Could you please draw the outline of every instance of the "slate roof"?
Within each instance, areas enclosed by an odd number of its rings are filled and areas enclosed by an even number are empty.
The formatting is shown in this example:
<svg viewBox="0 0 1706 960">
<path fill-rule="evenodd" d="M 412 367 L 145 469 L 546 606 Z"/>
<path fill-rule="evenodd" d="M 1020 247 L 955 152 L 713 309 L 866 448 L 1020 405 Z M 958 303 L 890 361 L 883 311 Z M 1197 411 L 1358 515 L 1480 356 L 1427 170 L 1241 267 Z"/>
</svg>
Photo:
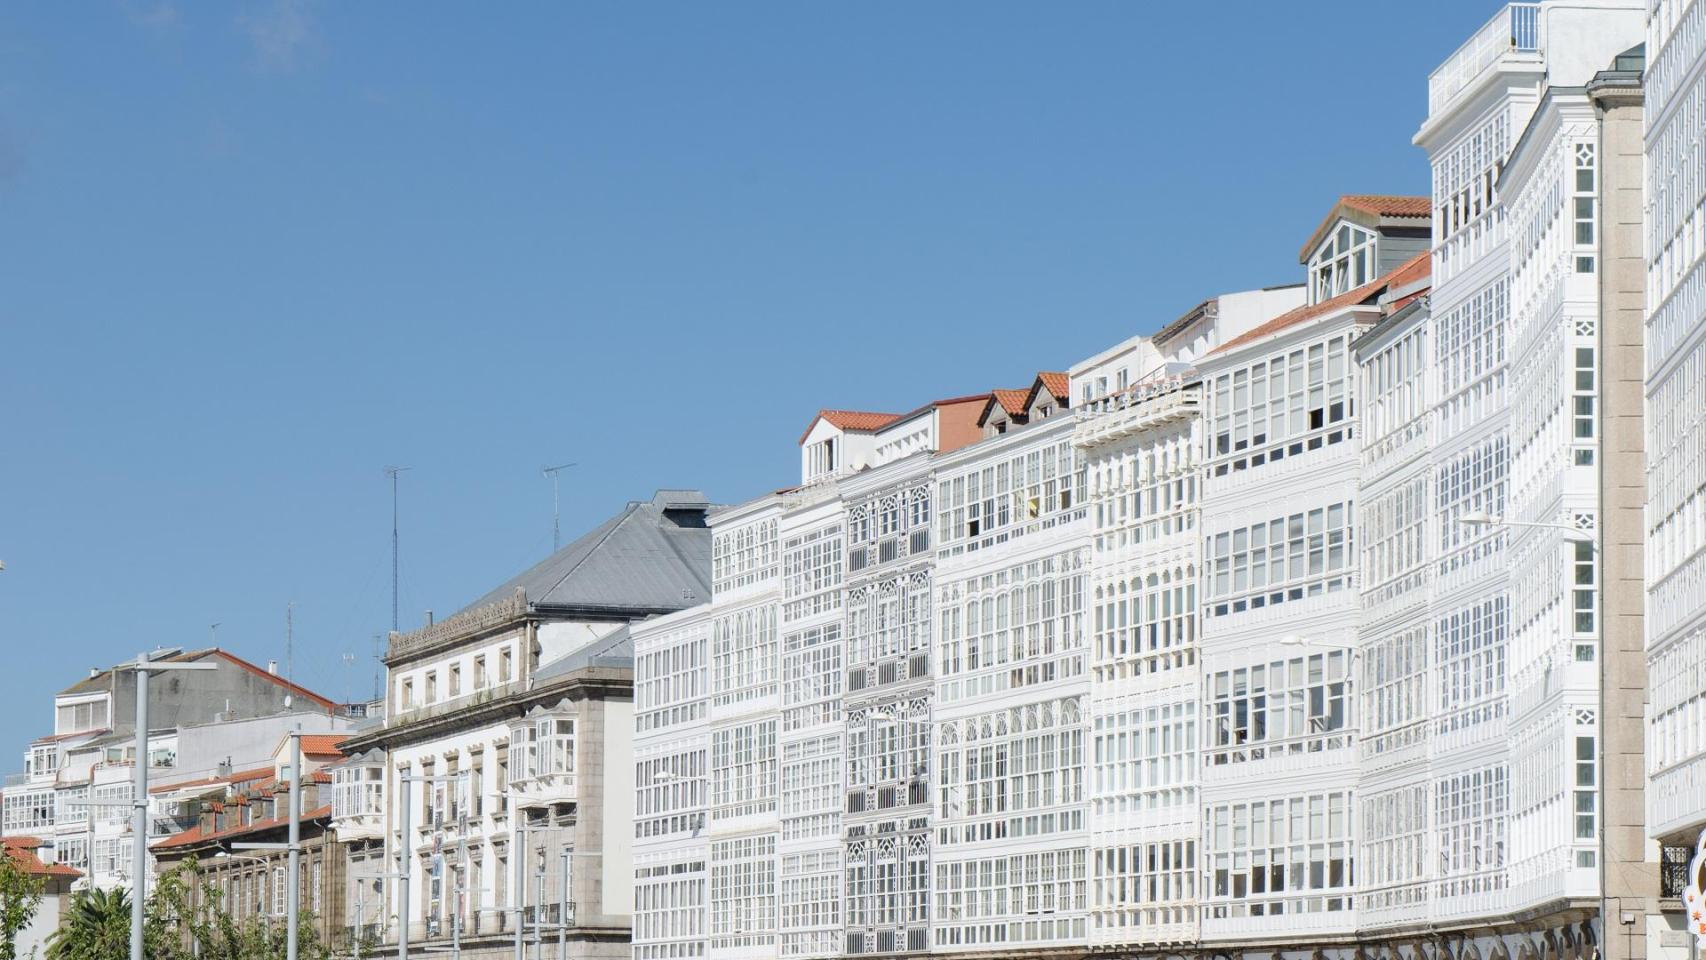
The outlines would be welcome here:
<svg viewBox="0 0 1706 960">
<path fill-rule="evenodd" d="M 510 598 L 517 587 L 524 589 L 529 606 L 535 609 L 599 609 L 625 616 L 678 610 L 710 599 L 711 535 L 704 518 L 711 505 L 703 493 L 695 490 L 660 490 L 650 501 L 631 501 L 622 511 L 521 574 L 501 584 L 464 609 L 471 609 Z"/>
</svg>

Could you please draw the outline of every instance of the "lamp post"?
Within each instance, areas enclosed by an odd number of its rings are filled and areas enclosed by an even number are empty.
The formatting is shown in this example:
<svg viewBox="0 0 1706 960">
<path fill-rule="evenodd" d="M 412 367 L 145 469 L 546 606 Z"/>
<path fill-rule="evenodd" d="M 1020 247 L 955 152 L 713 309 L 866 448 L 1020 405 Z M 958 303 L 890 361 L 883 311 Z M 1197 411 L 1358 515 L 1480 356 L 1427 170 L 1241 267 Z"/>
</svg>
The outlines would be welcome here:
<svg viewBox="0 0 1706 960">
<path fill-rule="evenodd" d="M 408 960 L 408 934 L 410 903 L 410 881 L 413 867 L 412 842 L 409 835 L 411 831 L 411 802 L 409 785 L 416 782 L 427 784 L 438 782 L 463 782 L 468 775 L 464 772 L 427 776 L 411 774 L 399 775 L 401 813 L 399 863 L 399 902 L 398 919 L 399 927 L 398 954 L 399 960 Z"/>
<path fill-rule="evenodd" d="M 397 872 L 382 872 L 372 874 L 352 875 L 347 879 L 357 883 L 357 899 L 356 916 L 351 939 L 352 960 L 360 960 L 360 946 L 361 930 L 365 916 L 365 881 L 379 881 L 381 893 L 383 881 L 387 879 L 396 879 L 401 875 Z M 384 903 L 382 895 L 379 904 L 381 912 L 381 931 L 384 918 L 383 913 Z"/>
<path fill-rule="evenodd" d="M 1523 521 L 1512 520 L 1492 515 L 1484 511 L 1471 511 L 1460 516 L 1457 521 L 1471 527 L 1488 526 L 1522 527 L 1559 530 L 1567 534 L 1564 539 L 1574 543 L 1585 543 L 1591 546 L 1597 555 L 1600 549 L 1598 541 L 1592 534 L 1571 525 L 1559 523 Z"/>
<path fill-rule="evenodd" d="M 301 801 L 305 778 L 302 772 L 300 741 L 303 732 L 298 729 L 288 732 L 292 747 L 290 770 L 290 787 L 288 841 L 284 843 L 232 843 L 232 849 L 283 850 L 287 852 L 287 887 L 286 898 L 287 960 L 297 960 L 298 952 L 300 878 L 300 831 Z"/>
<path fill-rule="evenodd" d="M 215 670 L 218 664 L 203 661 L 185 662 L 157 661 L 147 652 L 138 655 L 135 661 L 122 665 L 117 669 L 130 669 L 136 672 L 135 757 L 133 796 L 133 884 L 129 954 L 130 960 L 143 960 L 144 907 L 148 856 L 148 680 L 151 673 L 168 670 Z"/>
</svg>

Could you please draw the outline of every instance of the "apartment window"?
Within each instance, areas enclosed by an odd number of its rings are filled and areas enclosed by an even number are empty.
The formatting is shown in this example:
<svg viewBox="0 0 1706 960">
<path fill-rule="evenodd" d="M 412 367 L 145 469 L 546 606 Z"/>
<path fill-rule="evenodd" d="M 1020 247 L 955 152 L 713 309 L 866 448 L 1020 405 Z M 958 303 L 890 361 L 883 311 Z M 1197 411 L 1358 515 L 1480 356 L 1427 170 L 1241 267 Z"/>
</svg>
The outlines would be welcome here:
<svg viewBox="0 0 1706 960">
<path fill-rule="evenodd" d="M 713 671 L 717 681 L 715 701 L 720 706 L 769 696 L 774 693 L 777 679 L 777 651 L 776 610 L 773 604 L 739 611 L 717 618 L 713 626 L 712 643 Z"/>
<path fill-rule="evenodd" d="M 483 755 L 479 753 L 474 753 L 471 763 L 468 794 L 469 793 L 470 814 L 476 818 L 482 817 L 484 809 L 484 780 Z"/>
<path fill-rule="evenodd" d="M 713 731 L 711 747 L 711 802 L 713 819 L 730 819 L 776 810 L 778 795 L 777 721 L 771 719 Z"/>
<path fill-rule="evenodd" d="M 1085 669 L 1086 619 L 1083 607 L 1086 594 L 1081 553 L 1064 553 L 1008 568 L 995 574 L 947 584 L 940 588 L 940 638 L 937 645 L 938 671 L 944 677 L 967 676 L 965 681 L 946 684 L 941 695 L 951 701 L 1081 676 Z"/>
<path fill-rule="evenodd" d="M 1595 738 L 1591 736 L 1576 736 L 1574 740 L 1574 772 L 1573 783 L 1574 837 L 1578 840 L 1592 841 L 1596 835 L 1596 814 L 1597 784 L 1595 754 Z"/>
<path fill-rule="evenodd" d="M 1574 352 L 1573 388 L 1572 392 L 1573 436 L 1578 445 L 1574 448 L 1573 461 L 1576 465 L 1592 465 L 1594 461 L 1594 448 L 1586 442 L 1596 438 L 1596 415 L 1597 373 L 1594 347 L 1577 347 Z"/>
<path fill-rule="evenodd" d="M 1209 565 L 1208 594 L 1210 616 L 1221 616 L 1342 590 L 1353 583 L 1354 557 L 1351 522 L 1354 506 L 1349 500 L 1217 534 L 1205 540 L 1205 564 Z"/>
<path fill-rule="evenodd" d="M 473 668 L 474 690 L 482 690 L 486 688 L 488 680 L 486 666 L 486 658 L 483 654 L 473 658 Z"/>
<path fill-rule="evenodd" d="M 1069 698 L 994 712 L 940 725 L 938 805 L 947 824 L 939 828 L 937 838 L 940 844 L 974 843 L 1079 831 L 1084 828 L 1086 738 L 1079 699 Z M 927 766 L 911 768 L 922 779 Z M 850 777 L 850 784 L 873 782 Z M 884 745 L 879 729 L 878 746 Z"/>
<path fill-rule="evenodd" d="M 1435 896 L 1441 898 L 1483 893 L 1506 887 L 1507 845 L 1510 805 L 1510 779 L 1508 767 L 1499 765 L 1447 775 L 1435 782 L 1435 841 L 1438 865 Z"/>
<path fill-rule="evenodd" d="M 340 767 L 334 771 L 333 798 L 333 819 L 367 815 L 376 815 L 383 812 L 383 768 L 378 765 Z"/>
<path fill-rule="evenodd" d="M 106 699 L 95 700 L 71 704 L 61 704 L 56 707 L 56 718 L 55 733 L 60 734 L 80 732 L 105 728 L 108 724 Z"/>
<path fill-rule="evenodd" d="M 710 924 L 714 947 L 749 947 L 770 941 L 776 926 L 775 836 L 760 836 L 717 842 L 711 845 L 711 872 L 709 888 Z"/>
<path fill-rule="evenodd" d="M 54 772 L 58 769 L 57 751 L 53 746 L 38 746 L 31 749 L 29 771 L 32 776 L 46 775 Z"/>
<path fill-rule="evenodd" d="M 712 570 L 713 592 L 718 594 L 752 585 L 773 576 L 778 558 L 778 528 L 774 518 L 746 524 L 731 531 L 714 533 L 712 544 Z"/>
<path fill-rule="evenodd" d="M 425 674 L 424 687 L 424 700 L 425 704 L 429 705 L 437 701 L 437 675 L 435 671 L 429 671 Z"/>
<path fill-rule="evenodd" d="M 500 748 L 496 754 L 495 775 L 494 812 L 498 815 L 504 815 L 508 809 L 509 761 L 509 751 L 505 748 Z"/>
<path fill-rule="evenodd" d="M 1217 805 L 1204 809 L 1210 888 L 1205 892 L 1204 918 L 1221 918 L 1348 910 L 1352 905 L 1352 865 L 1354 854 L 1350 813 L 1351 795 L 1347 792 L 1331 792 Z"/>
<path fill-rule="evenodd" d="M 1100 910 L 1115 911 L 1108 919 L 1113 926 L 1128 927 L 1186 923 L 1192 919 L 1188 914 L 1197 896 L 1197 843 L 1193 840 L 1178 840 L 1096 848 L 1094 852 L 1094 905 Z"/>
<path fill-rule="evenodd" d="M 1215 376 L 1210 396 L 1214 442 L 1209 456 L 1222 461 L 1214 465 L 1214 475 L 1221 476 L 1339 443 L 1354 435 L 1355 409 L 1349 374 L 1349 335 L 1340 335 Z"/>
<path fill-rule="evenodd" d="M 1574 541 L 1571 545 L 1573 549 L 1573 628 L 1577 634 L 1593 634 L 1597 628 L 1596 606 L 1596 560 L 1594 543 L 1586 541 Z M 1577 660 L 1593 660 L 1593 645 L 1577 643 L 1575 654 Z"/>
<path fill-rule="evenodd" d="M 1426 902 L 1428 859 L 1426 840 L 1428 827 L 1427 787 L 1417 784 L 1375 795 L 1362 802 L 1362 859 L 1359 868 L 1364 908 L 1385 909 L 1410 907 Z"/>
<path fill-rule="evenodd" d="M 512 648 L 507 646 L 500 651 L 498 681 L 502 683 L 508 683 L 513 677 L 513 663 Z"/>
<path fill-rule="evenodd" d="M 785 638 L 782 666 L 783 730 L 790 731 L 840 720 L 840 701 L 846 674 L 842 657 L 841 626 L 838 622 L 791 634 Z"/>
<path fill-rule="evenodd" d="M 287 909 L 287 893 L 286 872 L 284 866 L 275 866 L 272 871 L 271 885 L 272 899 L 271 915 L 277 917 L 285 917 Z"/>
<path fill-rule="evenodd" d="M 1438 620 L 1435 633 L 1435 685 L 1437 690 L 1434 718 L 1435 731 L 1441 735 L 1503 717 L 1506 710 L 1507 649 L 1509 634 L 1509 600 L 1503 594 L 1451 612 Z"/>
<path fill-rule="evenodd" d="M 1315 752 L 1348 746 L 1349 652 L 1342 649 L 1214 673 L 1208 679 L 1213 730 L 1209 763 L 1217 765 L 1293 753 Z"/>
<path fill-rule="evenodd" d="M 404 679 L 401 684 L 401 704 L 404 709 L 408 709 L 414 707 L 414 684 L 412 679 Z"/>
<path fill-rule="evenodd" d="M 461 694 L 461 669 L 460 665 L 451 665 L 448 669 L 448 696 L 453 699 Z"/>
<path fill-rule="evenodd" d="M 1595 145 L 1591 143 L 1578 143 L 1575 150 L 1574 193 L 1572 199 L 1573 241 L 1579 247 L 1591 247 L 1595 243 L 1596 199 L 1597 186 L 1595 180 Z M 1577 260 L 1577 272 L 1592 272 L 1592 257 L 1591 252 L 1579 254 Z M 1584 260 L 1587 269 L 1582 269 Z"/>
<path fill-rule="evenodd" d="M 1007 459 L 938 483 L 938 543 L 952 555 L 987 544 L 954 544 L 961 539 L 985 537 L 1011 529 L 1007 536 L 1021 536 L 1035 529 L 1045 529 L 1083 514 L 1084 466 L 1069 440 L 1017 454 Z"/>
<path fill-rule="evenodd" d="M 808 470 L 808 479 L 821 477 L 833 472 L 837 468 L 835 439 L 832 437 L 811 445 L 808 450 L 809 465 Z"/>
</svg>

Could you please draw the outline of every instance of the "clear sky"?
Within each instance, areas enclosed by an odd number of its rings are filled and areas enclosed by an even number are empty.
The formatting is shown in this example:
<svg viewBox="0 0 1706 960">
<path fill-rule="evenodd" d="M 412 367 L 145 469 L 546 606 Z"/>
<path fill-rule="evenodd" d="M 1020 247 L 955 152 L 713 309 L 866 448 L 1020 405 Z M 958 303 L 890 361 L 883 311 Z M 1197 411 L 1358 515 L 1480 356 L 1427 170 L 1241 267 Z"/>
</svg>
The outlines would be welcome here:
<svg viewBox="0 0 1706 960">
<path fill-rule="evenodd" d="M 219 644 L 259 662 L 283 656 L 286 603 L 295 601 L 296 679 L 338 699 L 372 693 L 372 638 L 390 622 L 390 489 L 381 468 L 401 463 L 403 625 L 449 613 L 550 551 L 551 498 L 541 465 L 577 460 L 563 480 L 564 540 L 659 486 L 696 486 L 729 503 L 797 480 L 797 435 L 819 406 L 903 411 L 935 398 L 1015 385 L 1168 321 L 1209 294 L 1300 280 L 1297 249 L 1341 192 L 1427 192 L 1427 165 L 1409 140 L 1425 113 L 1426 74 L 1497 9 L 1493 2 L 636 4 L 192 3 L 127 1 L 0 6 L 0 554 L 1 770 L 16 771 L 27 739 L 51 732 L 50 695 L 87 672 L 154 646 Z"/>
</svg>

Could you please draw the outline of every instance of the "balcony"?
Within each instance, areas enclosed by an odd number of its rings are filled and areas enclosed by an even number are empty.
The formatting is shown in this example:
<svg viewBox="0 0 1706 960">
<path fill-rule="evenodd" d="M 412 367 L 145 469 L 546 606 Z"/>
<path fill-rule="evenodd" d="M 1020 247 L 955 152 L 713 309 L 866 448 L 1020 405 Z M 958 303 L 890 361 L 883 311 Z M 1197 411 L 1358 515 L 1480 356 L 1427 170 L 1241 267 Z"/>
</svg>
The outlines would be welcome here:
<svg viewBox="0 0 1706 960">
<path fill-rule="evenodd" d="M 1429 115 L 1436 114 L 1487 69 L 1507 54 L 1530 54 L 1538 56 L 1541 49 L 1540 3 L 1512 3 L 1502 9 L 1443 63 L 1429 75 Z"/>
<path fill-rule="evenodd" d="M 1093 401 L 1077 410 L 1073 441 L 1080 447 L 1091 447 L 1118 441 L 1176 420 L 1188 419 L 1199 413 L 1201 394 L 1197 389 L 1186 390 L 1182 377 L 1173 376 L 1138 385 L 1120 393 Z"/>
</svg>

